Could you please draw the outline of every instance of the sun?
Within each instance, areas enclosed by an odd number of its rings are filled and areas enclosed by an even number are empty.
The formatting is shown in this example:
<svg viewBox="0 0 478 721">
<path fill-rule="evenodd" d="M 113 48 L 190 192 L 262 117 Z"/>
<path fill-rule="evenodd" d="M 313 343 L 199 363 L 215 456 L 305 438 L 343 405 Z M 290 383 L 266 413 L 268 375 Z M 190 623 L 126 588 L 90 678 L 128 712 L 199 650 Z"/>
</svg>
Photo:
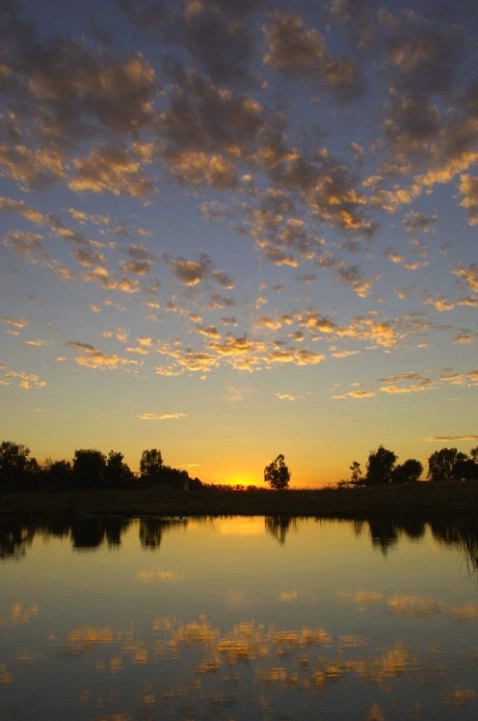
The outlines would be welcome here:
<svg viewBox="0 0 478 721">
<path fill-rule="evenodd" d="M 246 487 L 253 486 L 260 486 L 260 479 L 256 476 L 252 474 L 244 473 L 235 473 L 226 476 L 223 482 L 227 485 L 234 486 L 238 485 Z"/>
</svg>

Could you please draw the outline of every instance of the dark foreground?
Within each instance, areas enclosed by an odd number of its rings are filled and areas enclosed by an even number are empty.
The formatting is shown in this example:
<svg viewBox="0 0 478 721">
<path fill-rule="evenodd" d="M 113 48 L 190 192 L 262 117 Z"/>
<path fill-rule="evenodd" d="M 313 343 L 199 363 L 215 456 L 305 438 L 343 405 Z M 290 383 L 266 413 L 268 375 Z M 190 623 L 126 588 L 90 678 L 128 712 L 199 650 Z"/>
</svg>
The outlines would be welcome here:
<svg viewBox="0 0 478 721">
<path fill-rule="evenodd" d="M 140 516 L 170 517 L 175 516 L 274 515 L 310 517 L 361 518 L 406 515 L 426 518 L 438 515 L 478 515 L 478 482 L 460 483 L 456 482 L 451 484 L 431 483 L 419 483 L 407 485 L 360 488 L 274 491 L 265 490 L 233 491 L 206 489 L 192 491 L 118 490 L 99 489 L 68 491 L 28 491 L 0 493 L 0 520 L 19 519 L 25 520 L 65 518 L 91 515 Z"/>
</svg>

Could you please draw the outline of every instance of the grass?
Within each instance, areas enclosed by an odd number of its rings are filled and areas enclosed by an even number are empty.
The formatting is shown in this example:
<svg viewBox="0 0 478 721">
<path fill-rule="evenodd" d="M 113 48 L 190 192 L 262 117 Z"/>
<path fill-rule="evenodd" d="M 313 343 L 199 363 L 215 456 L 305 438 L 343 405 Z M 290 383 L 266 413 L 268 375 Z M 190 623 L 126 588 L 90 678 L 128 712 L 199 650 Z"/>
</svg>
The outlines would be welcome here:
<svg viewBox="0 0 478 721">
<path fill-rule="evenodd" d="M 456 483 L 419 483 L 407 485 L 307 490 L 270 491 L 265 489 L 248 491 L 228 491 L 213 489 L 190 491 L 165 491 L 125 489 L 118 490 L 100 489 L 61 491 L 24 491 L 0 493 L 0 522 L 10 520 L 34 520 L 97 515 L 113 515 L 125 517 L 142 516 L 212 516 L 239 515 L 325 517 L 365 519 L 370 517 L 415 516 L 420 517 L 478 515 L 478 482 Z"/>
</svg>

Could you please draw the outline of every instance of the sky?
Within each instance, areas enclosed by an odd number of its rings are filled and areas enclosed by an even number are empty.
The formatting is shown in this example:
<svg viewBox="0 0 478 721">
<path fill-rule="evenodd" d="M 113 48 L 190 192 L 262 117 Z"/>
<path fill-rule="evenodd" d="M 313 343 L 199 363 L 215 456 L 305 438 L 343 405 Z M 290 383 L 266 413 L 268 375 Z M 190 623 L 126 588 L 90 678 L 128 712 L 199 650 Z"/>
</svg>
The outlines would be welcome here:
<svg viewBox="0 0 478 721">
<path fill-rule="evenodd" d="M 72 459 L 77 448 L 121 451 L 134 471 L 145 448 L 160 448 L 165 462 L 209 483 L 263 484 L 263 468 L 280 453 L 285 456 L 293 487 L 322 486 L 350 476 L 349 466 L 383 444 L 403 461 L 416 457 L 427 469 L 427 457 L 444 446 L 467 452 L 478 443 L 478 249 L 478 5 L 472 0 L 326 0 L 322 1 L 224 0 L 83 0 L 82 4 L 53 0 L 0 0 L 0 439 L 26 444 L 38 461 Z"/>
</svg>

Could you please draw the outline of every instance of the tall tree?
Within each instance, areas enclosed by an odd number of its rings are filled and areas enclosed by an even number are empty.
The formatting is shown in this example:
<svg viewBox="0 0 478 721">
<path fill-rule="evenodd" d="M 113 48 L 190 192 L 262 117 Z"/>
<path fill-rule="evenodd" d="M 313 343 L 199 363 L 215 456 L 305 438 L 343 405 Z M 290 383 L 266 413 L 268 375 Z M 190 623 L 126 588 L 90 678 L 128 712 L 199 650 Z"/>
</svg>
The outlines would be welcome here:
<svg viewBox="0 0 478 721">
<path fill-rule="evenodd" d="M 270 485 L 275 490 L 280 490 L 285 489 L 288 487 L 291 475 L 287 466 L 285 463 L 285 459 L 283 455 L 279 454 L 276 459 L 269 464 L 264 470 L 264 481 Z"/>
<path fill-rule="evenodd" d="M 38 468 L 38 464 L 34 458 L 30 458 L 30 449 L 24 445 L 14 443 L 10 441 L 3 441 L 0 445 L 0 486 L 6 488 L 17 488 L 23 483 L 29 474 L 34 472 Z"/>
<path fill-rule="evenodd" d="M 106 460 L 106 465 L 104 473 L 106 485 L 113 487 L 123 486 L 129 484 L 133 478 L 133 474 L 128 466 L 124 461 L 124 457 L 122 453 L 111 450 Z"/>
<path fill-rule="evenodd" d="M 73 473 L 76 486 L 87 488 L 100 487 L 104 484 L 106 465 L 106 458 L 104 454 L 97 450 L 93 449 L 81 449 L 75 451 L 73 463 Z"/>
<path fill-rule="evenodd" d="M 465 455 L 461 453 L 455 448 L 444 448 L 435 452 L 428 458 L 428 472 L 427 476 L 430 481 L 450 481 L 456 479 L 456 465 L 458 462 L 466 459 Z"/>
<path fill-rule="evenodd" d="M 376 451 L 370 452 L 367 463 L 367 467 L 365 479 L 366 484 L 372 485 L 387 484 L 391 482 L 393 469 L 397 458 L 396 454 L 392 451 L 385 449 L 381 444 Z"/>
<path fill-rule="evenodd" d="M 140 463 L 141 478 L 149 482 L 158 482 L 161 478 L 163 467 L 163 460 L 161 452 L 159 449 L 147 449 L 142 452 Z"/>
<path fill-rule="evenodd" d="M 423 466 L 417 459 L 408 459 L 402 464 L 397 466 L 393 469 L 391 479 L 393 483 L 404 483 L 417 482 L 423 472 Z"/>
</svg>

